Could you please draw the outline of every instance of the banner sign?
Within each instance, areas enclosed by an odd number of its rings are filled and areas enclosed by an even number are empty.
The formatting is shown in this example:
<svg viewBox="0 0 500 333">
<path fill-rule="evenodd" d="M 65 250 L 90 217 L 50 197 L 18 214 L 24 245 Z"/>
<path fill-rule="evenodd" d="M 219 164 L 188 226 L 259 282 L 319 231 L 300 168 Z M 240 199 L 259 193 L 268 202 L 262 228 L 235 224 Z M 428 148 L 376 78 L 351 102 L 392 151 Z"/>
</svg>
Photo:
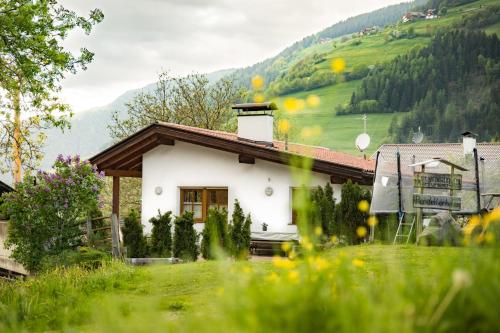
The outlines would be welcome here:
<svg viewBox="0 0 500 333">
<path fill-rule="evenodd" d="M 444 196 L 440 195 L 418 194 L 413 194 L 413 206 L 417 208 L 430 208 L 446 210 L 454 210 L 458 211 L 461 210 L 461 198 L 459 197 Z"/>
<path fill-rule="evenodd" d="M 424 188 L 443 189 L 462 190 L 462 174 L 454 174 L 453 176 L 449 174 L 427 173 L 415 172 L 414 181 L 414 188 Z"/>
</svg>

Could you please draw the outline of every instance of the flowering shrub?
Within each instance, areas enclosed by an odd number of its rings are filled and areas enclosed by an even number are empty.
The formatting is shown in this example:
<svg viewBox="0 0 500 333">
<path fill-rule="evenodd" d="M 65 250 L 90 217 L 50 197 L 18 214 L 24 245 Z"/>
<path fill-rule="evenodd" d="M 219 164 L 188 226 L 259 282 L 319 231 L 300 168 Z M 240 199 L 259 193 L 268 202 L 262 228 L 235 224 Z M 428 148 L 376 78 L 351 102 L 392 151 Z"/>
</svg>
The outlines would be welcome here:
<svg viewBox="0 0 500 333">
<path fill-rule="evenodd" d="M 60 154 L 53 166 L 54 172 L 46 172 L 40 171 L 35 175 L 25 177 L 24 181 L 18 184 L 15 191 L 5 196 L 3 206 L 10 216 L 9 230 L 6 245 L 12 249 L 12 258 L 22 264 L 30 271 L 34 272 L 40 269 L 41 260 L 46 256 L 58 254 L 65 250 L 73 249 L 82 244 L 82 221 L 99 206 L 99 193 L 103 186 L 104 173 L 100 173 L 87 161 L 81 161 L 79 156 L 65 158 Z"/>
</svg>

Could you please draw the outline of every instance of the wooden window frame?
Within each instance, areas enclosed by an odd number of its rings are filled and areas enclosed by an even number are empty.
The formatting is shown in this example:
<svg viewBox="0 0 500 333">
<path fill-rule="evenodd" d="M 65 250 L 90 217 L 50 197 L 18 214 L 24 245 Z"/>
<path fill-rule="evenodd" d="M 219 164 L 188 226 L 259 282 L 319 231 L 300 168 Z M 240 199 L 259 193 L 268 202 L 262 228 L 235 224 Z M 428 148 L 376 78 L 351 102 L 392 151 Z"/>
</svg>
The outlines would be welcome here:
<svg viewBox="0 0 500 333">
<path fill-rule="evenodd" d="M 202 199 L 201 203 L 202 209 L 202 218 L 194 219 L 195 223 L 205 223 L 206 219 L 208 215 L 208 190 L 224 190 L 228 192 L 228 187 L 218 187 L 214 186 L 212 187 L 180 187 L 180 214 L 183 214 L 184 210 L 184 195 L 186 191 L 200 191 L 201 189 L 202 195 Z M 227 205 L 229 208 L 229 199 Z"/>
</svg>

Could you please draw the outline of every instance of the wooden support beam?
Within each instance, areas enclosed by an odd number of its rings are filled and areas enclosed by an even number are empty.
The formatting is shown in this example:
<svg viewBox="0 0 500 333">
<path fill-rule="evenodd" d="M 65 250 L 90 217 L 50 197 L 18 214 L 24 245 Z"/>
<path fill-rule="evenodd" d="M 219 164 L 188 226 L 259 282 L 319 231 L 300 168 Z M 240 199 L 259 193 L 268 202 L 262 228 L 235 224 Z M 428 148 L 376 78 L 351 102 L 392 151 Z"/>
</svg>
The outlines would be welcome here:
<svg viewBox="0 0 500 333">
<path fill-rule="evenodd" d="M 118 176 L 113 176 L 112 197 L 112 213 L 118 217 L 119 219 L 119 212 L 120 192 L 120 177 Z"/>
<path fill-rule="evenodd" d="M 119 177 L 124 177 L 141 178 L 142 176 L 142 171 L 134 170 L 121 170 L 109 169 L 105 169 L 104 172 L 106 176 Z"/>
<path fill-rule="evenodd" d="M 162 135 L 159 135 L 157 139 L 157 143 L 161 145 L 167 145 L 174 146 L 175 144 L 175 140 L 171 138 L 166 137 Z"/>
<path fill-rule="evenodd" d="M 251 156 L 245 155 L 240 154 L 238 157 L 239 161 L 239 163 L 248 164 L 255 164 L 255 158 Z"/>
<path fill-rule="evenodd" d="M 346 178 L 337 176 L 335 175 L 331 175 L 330 178 L 330 183 L 335 184 L 344 184 L 347 180 Z"/>
</svg>

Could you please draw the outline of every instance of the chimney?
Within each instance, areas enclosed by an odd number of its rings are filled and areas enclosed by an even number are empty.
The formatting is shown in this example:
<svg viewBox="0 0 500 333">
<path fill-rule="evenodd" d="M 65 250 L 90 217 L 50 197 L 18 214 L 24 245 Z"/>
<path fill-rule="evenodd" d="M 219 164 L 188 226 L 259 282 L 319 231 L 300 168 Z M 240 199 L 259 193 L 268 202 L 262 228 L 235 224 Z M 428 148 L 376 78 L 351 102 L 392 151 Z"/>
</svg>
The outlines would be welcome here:
<svg viewBox="0 0 500 333">
<path fill-rule="evenodd" d="M 470 155 L 474 154 L 473 153 L 474 148 L 476 148 L 476 140 L 477 134 L 467 131 L 463 133 L 462 132 L 463 144 L 464 156 Z"/>
<path fill-rule="evenodd" d="M 277 110 L 277 106 L 273 103 L 267 102 L 265 103 L 246 103 L 233 105 L 232 109 L 237 110 L 238 129 L 237 133 L 238 139 L 272 146 L 273 144 L 273 114 L 274 110 Z"/>
</svg>

